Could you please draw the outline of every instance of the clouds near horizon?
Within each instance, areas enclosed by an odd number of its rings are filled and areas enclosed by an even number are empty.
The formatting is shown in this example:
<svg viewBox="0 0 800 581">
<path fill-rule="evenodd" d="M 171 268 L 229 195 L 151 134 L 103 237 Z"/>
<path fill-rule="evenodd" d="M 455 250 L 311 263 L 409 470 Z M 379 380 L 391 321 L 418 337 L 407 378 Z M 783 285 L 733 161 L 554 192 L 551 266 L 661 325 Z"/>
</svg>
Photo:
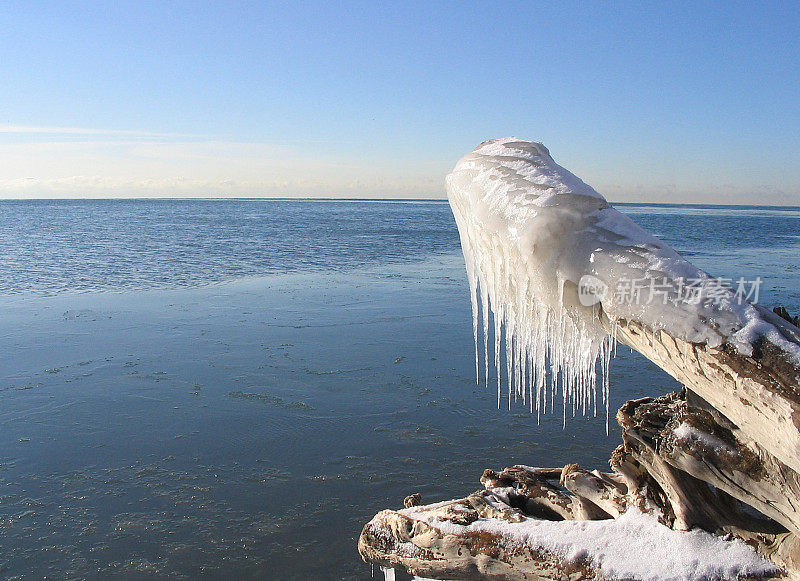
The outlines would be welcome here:
<svg viewBox="0 0 800 581">
<path fill-rule="evenodd" d="M 295 197 L 436 197 L 441 195 L 441 185 L 435 177 L 447 171 L 446 165 L 433 169 L 430 161 L 400 166 L 394 161 L 374 159 L 342 159 L 314 145 L 244 143 L 210 140 L 159 139 L 157 134 L 141 131 L 63 130 L 48 127 L 47 135 L 91 136 L 92 139 L 34 141 L 22 143 L 0 143 L 0 157 L 6 166 L 0 179 L 0 197 L 11 198 L 40 197 Z M 110 136 L 121 138 L 105 140 L 96 138 Z"/>
</svg>

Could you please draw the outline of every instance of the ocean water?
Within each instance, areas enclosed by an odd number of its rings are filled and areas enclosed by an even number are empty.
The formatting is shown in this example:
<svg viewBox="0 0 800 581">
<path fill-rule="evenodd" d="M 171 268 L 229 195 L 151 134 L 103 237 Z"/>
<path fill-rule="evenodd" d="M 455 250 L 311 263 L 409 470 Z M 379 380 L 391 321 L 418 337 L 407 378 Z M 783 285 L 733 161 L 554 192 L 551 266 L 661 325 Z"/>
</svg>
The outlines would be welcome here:
<svg viewBox="0 0 800 581">
<path fill-rule="evenodd" d="M 361 528 L 379 509 L 400 506 L 405 495 L 419 491 L 427 503 L 462 496 L 478 488 L 482 470 L 520 463 L 555 467 L 571 462 L 602 469 L 620 438 L 613 425 L 606 436 L 604 416 L 568 418 L 564 430 L 560 413 L 537 420 L 521 404 L 497 409 L 495 388 L 475 384 L 469 297 L 455 224 L 445 202 L 139 201 L 0 202 L 0 549 L 0 576 L 7 578 L 116 578 L 367 579 L 372 569 L 359 560 L 355 545 Z M 800 311 L 800 208 L 621 205 L 617 207 L 715 276 L 761 278 L 759 303 Z M 673 391 L 677 383 L 641 357 L 621 347 L 611 365 L 611 413 L 627 399 Z"/>
</svg>

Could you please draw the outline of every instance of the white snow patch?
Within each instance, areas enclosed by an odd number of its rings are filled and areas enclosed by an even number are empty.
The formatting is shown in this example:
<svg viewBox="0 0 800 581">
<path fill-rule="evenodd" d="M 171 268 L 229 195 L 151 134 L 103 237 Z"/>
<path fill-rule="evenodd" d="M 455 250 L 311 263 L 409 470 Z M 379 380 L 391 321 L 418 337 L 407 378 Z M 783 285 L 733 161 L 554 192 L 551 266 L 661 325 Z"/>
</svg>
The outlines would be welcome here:
<svg viewBox="0 0 800 581">
<path fill-rule="evenodd" d="M 737 450 L 722 440 L 712 435 L 701 431 L 685 422 L 682 422 L 679 426 L 674 429 L 673 433 L 675 437 L 681 440 L 692 442 L 692 441 L 701 443 L 707 447 L 720 452 L 724 452 L 731 454 L 738 455 Z"/>
<path fill-rule="evenodd" d="M 480 519 L 465 527 L 431 516 L 424 521 L 446 534 L 462 534 L 467 531 L 488 532 L 499 535 L 508 543 L 543 549 L 570 563 L 588 561 L 607 579 L 665 580 L 735 579 L 744 575 L 766 575 L 777 571 L 775 565 L 759 556 L 749 545 L 737 539 L 727 540 L 698 529 L 686 532 L 675 531 L 659 523 L 656 517 L 631 509 L 617 519 L 593 521 L 550 521 L 528 518 L 518 524 L 498 519 Z"/>
<path fill-rule="evenodd" d="M 564 413 L 597 413 L 597 366 L 601 367 L 601 393 L 608 417 L 608 366 L 614 342 L 613 331 L 616 320 L 637 321 L 653 331 L 663 329 L 676 338 L 716 347 L 727 341 L 744 354 L 752 354 L 752 342 L 759 336 L 766 337 L 800 360 L 800 348 L 784 340 L 773 326 L 761 319 L 755 307 L 680 256 L 675 250 L 637 226 L 631 219 L 612 208 L 600 194 L 555 162 L 542 144 L 511 138 L 488 140 L 458 162 L 446 181 L 449 200 L 458 226 L 469 281 L 475 343 L 476 375 L 480 376 L 480 339 L 482 330 L 484 380 L 488 382 L 490 318 L 494 320 L 492 353 L 497 375 L 498 406 L 505 384 L 509 401 L 520 398 L 539 413 L 552 409 L 556 395 L 560 393 Z M 588 274 L 593 288 L 601 290 L 595 305 L 579 301 L 578 284 Z M 611 322 L 611 336 L 601 324 L 598 315 L 600 307 Z M 639 290 L 629 286 L 635 280 Z"/>
</svg>

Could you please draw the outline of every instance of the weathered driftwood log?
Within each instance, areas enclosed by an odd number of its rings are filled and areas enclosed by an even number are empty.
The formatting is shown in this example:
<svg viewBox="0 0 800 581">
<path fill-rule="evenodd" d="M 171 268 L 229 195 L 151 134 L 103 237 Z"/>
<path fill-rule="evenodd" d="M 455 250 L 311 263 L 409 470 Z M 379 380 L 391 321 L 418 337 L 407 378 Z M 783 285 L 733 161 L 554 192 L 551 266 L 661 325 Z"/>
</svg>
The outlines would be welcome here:
<svg viewBox="0 0 800 581">
<path fill-rule="evenodd" d="M 576 464 L 566 466 L 562 471 L 561 484 L 576 497 L 581 499 L 585 502 L 590 502 L 612 518 L 617 518 L 627 510 L 629 501 L 627 497 L 628 489 L 627 485 L 614 475 L 601 473 L 596 470 L 590 472 L 582 469 Z"/>
<path fill-rule="evenodd" d="M 379 513 L 364 528 L 360 537 L 358 548 L 365 561 L 383 567 L 401 568 L 414 575 L 438 579 L 521 579 L 593 579 L 596 574 L 590 563 L 583 561 L 568 563 L 548 551 L 533 548 L 510 540 L 501 533 L 488 531 L 455 533 L 445 526 L 450 523 L 462 527 L 480 519 L 491 519 L 510 522 L 521 522 L 525 517 L 521 512 L 509 506 L 498 508 L 503 503 L 496 498 L 488 502 L 484 491 L 479 491 L 466 498 L 417 508 L 410 515 L 388 509 Z M 432 518 L 443 523 L 439 528 L 426 521 Z"/>
<path fill-rule="evenodd" d="M 623 445 L 612 454 L 611 466 L 618 472 L 634 473 L 629 479 L 661 510 L 667 523 L 675 528 L 686 529 L 697 526 L 719 534 L 733 534 L 754 546 L 760 554 L 782 567 L 790 579 L 800 578 L 800 538 L 796 535 L 798 486 L 795 473 L 787 467 L 774 465 L 775 459 L 763 451 L 739 440 L 726 420 L 719 421 L 711 411 L 691 405 L 691 392 L 626 402 L 616 416 L 623 429 Z"/>
<path fill-rule="evenodd" d="M 523 521 L 525 516 L 513 507 L 498 508 L 502 503 L 495 497 L 490 503 L 482 490 L 462 499 L 416 508 L 409 514 L 388 510 L 378 513 L 364 528 L 359 540 L 359 551 L 365 561 L 383 567 L 400 568 L 420 577 L 440 579 L 490 579 L 495 580 L 518 579 L 569 579 L 574 580 L 595 578 L 596 572 L 588 561 L 566 562 L 550 552 L 529 547 L 509 539 L 499 532 L 485 531 L 476 532 L 464 531 L 463 527 L 479 519 L 515 522 Z M 463 529 L 459 533 L 447 529 L 450 524 Z M 428 520 L 442 522 L 441 526 L 431 525 Z"/>
<path fill-rule="evenodd" d="M 563 469 L 544 469 L 521 466 L 515 466 L 498 473 L 487 469 L 481 478 L 481 482 L 487 490 L 514 489 L 506 496 L 509 505 L 519 509 L 526 514 L 549 520 L 592 520 L 611 517 L 589 499 L 578 495 L 563 494 L 550 480 L 563 481 Z"/>
<path fill-rule="evenodd" d="M 617 327 L 617 339 L 641 353 L 684 385 L 720 414 L 744 441 L 755 443 L 775 458 L 796 472 L 800 472 L 800 367 L 791 354 L 765 338 L 761 338 L 753 347 L 753 356 L 743 355 L 727 342 L 718 348 L 685 342 L 662 331 L 653 332 L 637 323 L 621 321 Z M 766 309 L 760 309 L 761 316 L 769 323 L 788 341 L 796 345 L 800 343 L 800 330 Z"/>
<path fill-rule="evenodd" d="M 758 453 L 737 438 L 732 430 L 719 424 L 708 411 L 687 405 L 686 400 L 673 394 L 657 398 L 627 402 L 618 413 L 618 421 L 623 427 L 624 446 L 640 464 L 645 465 L 650 475 L 667 481 L 677 472 L 684 488 L 678 493 L 668 495 L 676 521 L 675 528 L 688 529 L 696 525 L 713 531 L 715 525 L 736 521 L 736 504 L 731 502 L 731 497 L 744 503 L 796 533 L 800 519 L 800 483 L 795 472 L 762 451 Z M 703 514 L 687 515 L 683 507 L 677 507 L 682 498 L 690 511 L 703 511 Z M 687 492 L 687 482 L 693 482 L 693 490 Z M 690 500 L 681 497 L 691 494 Z"/>
<path fill-rule="evenodd" d="M 772 483 L 764 484 L 757 458 L 709 420 L 708 412 L 689 407 L 683 395 L 671 394 L 657 398 L 646 398 L 627 403 L 618 413 L 625 443 L 614 452 L 611 463 L 615 473 L 589 472 L 573 464 L 560 468 L 537 468 L 516 466 L 499 471 L 486 470 L 480 480 L 486 488 L 463 499 L 418 507 L 419 497 L 407 503 L 408 511 L 381 511 L 363 530 L 358 547 L 364 560 L 385 567 L 398 567 L 419 576 L 443 579 L 578 579 L 603 578 L 590 559 L 566 561 L 546 549 L 522 543 L 491 526 L 473 532 L 463 528 L 477 521 L 519 523 L 531 518 L 547 520 L 611 520 L 631 509 L 659 514 L 663 523 L 684 530 L 696 525 L 722 535 L 732 534 L 746 541 L 796 579 L 800 541 L 773 519 L 747 512 L 721 487 L 717 488 L 683 470 L 683 455 L 706 456 L 706 447 L 715 448 L 709 456 L 718 460 L 720 474 L 729 474 L 727 466 L 735 465 L 743 486 L 739 496 L 750 505 L 771 492 Z M 784 512 L 788 512 L 784 502 L 774 514 L 785 520 Z M 755 480 L 745 485 L 747 477 Z"/>
<path fill-rule="evenodd" d="M 479 304 L 487 327 L 489 308 L 495 321 L 495 337 L 505 324 L 506 369 L 523 369 L 533 360 L 531 383 L 543 381 L 546 355 L 569 369 L 572 389 L 594 370 L 585 353 L 605 353 L 605 331 L 642 354 L 685 386 L 684 393 L 628 402 L 618 413 L 623 443 L 611 456 L 612 473 L 589 472 L 571 464 L 561 469 L 533 469 L 519 465 L 500 472 L 486 471 L 481 480 L 492 496 L 481 497 L 506 517 L 571 521 L 628 518 L 636 511 L 657 514 L 662 523 L 678 531 L 699 527 L 713 533 L 736 535 L 800 579 L 800 332 L 786 309 L 766 310 L 711 284 L 712 279 L 610 206 L 598 193 L 556 163 L 543 145 L 510 138 L 485 142 L 457 164 L 447 181 L 448 195 L 459 229 L 470 285 L 477 350 Z M 442 510 L 461 519 L 465 510 L 437 505 L 418 508 L 414 515 L 384 512 L 365 527 L 359 546 L 366 561 L 398 565 L 428 577 L 492 578 L 564 577 L 566 565 L 527 543 L 512 551 L 502 538 L 483 537 L 483 544 L 464 532 L 435 527 L 414 516 Z M 618 300 L 614 288 L 638 280 L 660 289 L 661 302 Z M 694 279 L 699 285 L 698 301 L 687 300 L 684 283 Z M 472 496 L 459 502 L 483 519 Z"/>
</svg>

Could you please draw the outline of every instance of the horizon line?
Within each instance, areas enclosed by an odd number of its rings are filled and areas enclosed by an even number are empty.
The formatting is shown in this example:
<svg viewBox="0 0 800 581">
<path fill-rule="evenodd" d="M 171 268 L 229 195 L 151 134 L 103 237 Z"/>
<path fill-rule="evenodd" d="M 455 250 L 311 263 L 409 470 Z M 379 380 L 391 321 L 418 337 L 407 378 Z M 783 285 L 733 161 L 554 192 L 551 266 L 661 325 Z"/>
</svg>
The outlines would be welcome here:
<svg viewBox="0 0 800 581">
<path fill-rule="evenodd" d="M 156 201 L 160 200 L 167 201 L 292 201 L 345 202 L 406 202 L 429 203 L 448 203 L 448 198 L 426 198 L 404 197 L 378 198 L 355 197 L 293 196 L 208 196 L 198 197 L 143 196 L 139 197 L 36 197 L 0 198 L 0 202 L 13 202 L 36 201 L 47 202 L 70 201 Z M 800 204 L 796 205 L 779 204 L 717 203 L 646 202 L 616 201 L 608 200 L 608 204 L 619 205 L 694 207 L 704 207 L 773 208 L 800 209 Z"/>
</svg>

